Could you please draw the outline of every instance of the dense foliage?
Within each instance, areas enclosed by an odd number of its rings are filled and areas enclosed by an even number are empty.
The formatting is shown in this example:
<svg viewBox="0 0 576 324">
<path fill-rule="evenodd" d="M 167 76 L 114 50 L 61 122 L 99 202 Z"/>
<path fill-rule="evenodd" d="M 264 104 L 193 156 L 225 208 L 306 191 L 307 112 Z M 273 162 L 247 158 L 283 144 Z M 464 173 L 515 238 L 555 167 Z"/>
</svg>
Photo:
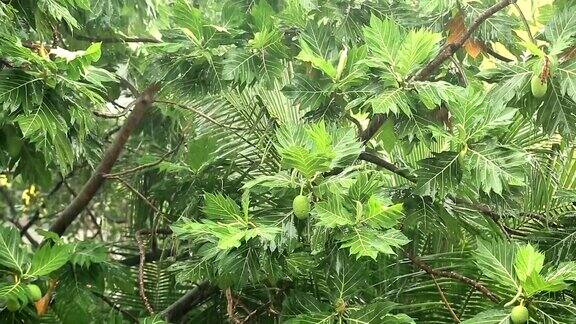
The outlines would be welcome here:
<svg viewBox="0 0 576 324">
<path fill-rule="evenodd" d="M 261 0 L 257 1 L 167 0 L 12 0 L 0 2 L 0 323 L 121 323 L 126 322 L 249 323 L 576 323 L 576 146 L 576 4 L 569 0 Z"/>
</svg>

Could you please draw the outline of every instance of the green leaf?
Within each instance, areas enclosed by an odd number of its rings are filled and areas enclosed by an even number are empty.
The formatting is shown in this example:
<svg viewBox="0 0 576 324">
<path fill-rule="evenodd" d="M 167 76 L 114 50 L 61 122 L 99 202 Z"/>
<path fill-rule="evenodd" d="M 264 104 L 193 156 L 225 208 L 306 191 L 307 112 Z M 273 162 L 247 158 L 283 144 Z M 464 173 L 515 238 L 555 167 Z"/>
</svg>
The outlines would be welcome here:
<svg viewBox="0 0 576 324">
<path fill-rule="evenodd" d="M 534 248 L 531 244 L 527 244 L 518 248 L 516 253 L 514 266 L 516 275 L 521 282 L 523 282 L 529 277 L 533 274 L 539 274 L 543 267 L 544 261 L 544 254 L 534 249 Z"/>
<path fill-rule="evenodd" d="M 528 297 L 531 297 L 536 294 L 544 291 L 551 292 L 560 291 L 565 289 L 569 286 L 562 281 L 546 281 L 539 273 L 534 272 L 527 277 L 525 281 L 522 285 L 524 294 Z"/>
<path fill-rule="evenodd" d="M 557 70 L 558 72 L 558 77 L 560 80 L 560 84 L 561 88 L 560 93 L 563 95 L 568 95 L 572 100 L 576 102 L 576 61 L 572 60 L 564 63 L 559 66 Z"/>
<path fill-rule="evenodd" d="M 372 107 L 374 113 L 380 113 L 387 114 L 391 112 L 397 115 L 400 111 L 407 116 L 411 116 L 412 115 L 409 98 L 404 90 L 400 88 L 389 88 L 380 93 L 374 97 L 370 100 Z"/>
<path fill-rule="evenodd" d="M 392 229 L 385 231 L 380 231 L 368 228 L 359 228 L 357 227 L 350 230 L 349 233 L 344 235 L 341 240 L 343 243 L 340 248 L 349 248 L 350 252 L 350 255 L 355 255 L 357 259 L 363 256 L 367 256 L 375 260 L 377 259 L 378 253 L 389 254 L 395 254 L 392 248 L 395 247 L 400 247 L 410 242 L 411 241 L 398 230 Z"/>
<path fill-rule="evenodd" d="M 103 263 L 108 261 L 108 249 L 104 245 L 97 243 L 82 242 L 74 245 L 73 253 L 70 256 L 70 263 L 75 266 L 79 266 L 83 268 L 88 268 L 90 265 L 95 264 Z"/>
<path fill-rule="evenodd" d="M 488 310 L 477 314 L 473 317 L 462 322 L 462 324 L 510 324 L 510 311 L 502 309 L 491 309 L 493 310 Z"/>
<path fill-rule="evenodd" d="M 44 93 L 41 85 L 40 78 L 37 78 L 25 73 L 18 69 L 7 69 L 0 71 L 0 101 L 2 104 L 2 109 L 6 111 L 12 112 L 21 107 L 26 111 L 31 111 L 36 107 L 42 103 Z"/>
<path fill-rule="evenodd" d="M 403 217 L 403 204 L 386 205 L 382 200 L 375 196 L 371 196 L 363 209 L 364 213 L 361 222 L 365 223 L 373 227 L 386 229 L 394 226 L 398 223 L 399 219 Z"/>
<path fill-rule="evenodd" d="M 573 42 L 571 42 L 571 38 L 576 35 L 576 18 L 573 13 L 574 7 L 567 8 L 558 12 L 546 27 L 544 34 L 548 40 L 552 42 L 552 47 L 550 50 L 551 54 L 559 54 L 566 48 L 570 46 Z"/>
<path fill-rule="evenodd" d="M 514 293 L 518 290 L 518 284 L 514 272 L 514 257 L 517 249 L 515 245 L 502 242 L 485 243 L 481 241 L 478 241 L 478 247 L 474 254 L 474 258 L 478 266 L 484 275 L 490 279 L 496 284 L 503 287 L 506 291 Z"/>
<path fill-rule="evenodd" d="M 294 168 L 301 172 L 306 178 L 310 179 L 314 177 L 317 173 L 329 171 L 332 157 L 322 154 L 318 154 L 309 149 L 302 147 L 295 146 L 282 150 L 282 163 L 287 168 Z"/>
<path fill-rule="evenodd" d="M 214 136 L 210 136 L 207 134 L 195 139 L 189 141 L 187 146 L 188 152 L 186 159 L 186 163 L 191 169 L 196 171 L 200 170 L 203 165 L 212 161 L 216 155 L 216 152 L 218 148 L 218 140 Z"/>
<path fill-rule="evenodd" d="M 36 144 L 39 149 L 44 153 L 47 159 L 50 159 L 59 164 L 62 172 L 66 173 L 73 164 L 75 159 L 70 142 L 67 136 L 68 126 L 65 121 L 54 108 L 55 103 L 51 101 L 50 106 L 43 104 L 34 111 L 28 114 L 22 114 L 15 118 L 25 138 Z"/>
<path fill-rule="evenodd" d="M 370 25 L 363 28 L 364 39 L 368 47 L 369 52 L 374 55 L 374 59 L 380 62 L 392 65 L 396 62 L 404 34 L 402 30 L 394 21 L 386 19 L 382 20 L 374 15 L 371 15 L 370 20 Z"/>
<path fill-rule="evenodd" d="M 340 197 L 336 195 L 333 195 L 328 197 L 326 201 L 322 201 L 316 204 L 313 209 L 312 212 L 314 216 L 318 221 L 316 225 L 330 228 L 334 228 L 353 224 L 353 219 L 351 213 L 344 208 L 342 201 Z"/>
<path fill-rule="evenodd" d="M 472 171 L 477 185 L 485 192 L 489 194 L 492 191 L 501 195 L 504 188 L 508 185 L 520 186 L 524 184 L 524 177 L 525 179 L 524 169 L 527 157 L 521 152 L 504 147 L 492 147 L 488 145 L 469 147 L 467 152 L 469 167 Z"/>
<path fill-rule="evenodd" d="M 0 264 L 10 269 L 15 270 L 19 274 L 23 274 L 23 268 L 27 260 L 27 253 L 20 245 L 21 243 L 19 231 L 15 228 L 11 227 L 0 227 Z"/>
<path fill-rule="evenodd" d="M 557 132 L 570 139 L 576 137 L 576 112 L 573 108 L 576 104 L 575 102 L 568 97 L 562 95 L 560 88 L 555 85 L 553 85 L 544 99 L 544 103 L 538 107 L 536 118 L 537 122 L 550 134 Z"/>
<path fill-rule="evenodd" d="M 433 197 L 437 195 L 442 198 L 455 189 L 462 179 L 462 175 L 461 166 L 458 157 L 458 153 L 445 151 L 441 153 L 435 153 L 433 157 L 419 161 L 420 168 L 416 172 L 418 177 L 415 192 L 421 195 L 427 195 Z"/>
<path fill-rule="evenodd" d="M 267 29 L 269 30 L 274 28 L 276 23 L 274 18 L 275 12 L 271 5 L 265 0 L 260 0 L 256 5 L 252 6 L 251 12 L 252 20 L 256 29 L 261 31 Z"/>
<path fill-rule="evenodd" d="M 308 111 L 317 109 L 328 99 L 331 92 L 327 82 L 321 82 L 321 80 L 310 78 L 302 74 L 296 74 L 291 83 L 285 86 L 282 90 L 288 98 L 290 98 L 295 104 L 300 105 L 300 109 Z"/>
<path fill-rule="evenodd" d="M 402 45 L 397 53 L 395 53 L 397 60 L 396 67 L 398 72 L 404 76 L 406 76 L 420 67 L 422 63 L 427 61 L 436 53 L 438 48 L 437 44 L 441 39 L 441 35 L 438 33 L 434 33 L 421 29 L 419 30 L 411 30 L 402 42 Z"/>
<path fill-rule="evenodd" d="M 319 54 L 314 52 L 312 48 L 302 39 L 300 39 L 300 46 L 301 50 L 296 59 L 306 62 L 310 62 L 314 67 L 320 70 L 333 79 L 337 78 L 336 77 L 336 69 L 332 63 L 327 59 L 323 57 Z"/>
<path fill-rule="evenodd" d="M 60 4 L 55 0 L 38 0 L 38 6 L 40 10 L 56 20 L 66 22 L 70 27 L 75 28 L 79 27 L 78 21 L 74 18 L 68 9 Z"/>
<path fill-rule="evenodd" d="M 69 245 L 52 245 L 46 244 L 34 253 L 32 260 L 31 267 L 26 274 L 28 277 L 37 277 L 47 275 L 60 268 L 67 263 L 70 258 L 71 249 Z"/>
<path fill-rule="evenodd" d="M 369 304 L 365 305 L 358 309 L 352 310 L 346 319 L 350 323 L 358 323 L 356 324 L 364 323 L 368 324 L 387 323 L 414 323 L 414 320 L 406 321 L 400 321 L 400 317 L 397 321 L 393 321 L 391 317 L 394 316 L 389 314 L 392 309 L 396 308 L 397 304 L 389 301 L 377 301 Z"/>
<path fill-rule="evenodd" d="M 236 202 L 229 197 L 225 196 L 221 194 L 215 194 L 207 193 L 204 195 L 205 201 L 205 205 L 203 211 L 210 219 L 219 221 L 234 222 L 244 223 L 244 219 L 242 216 L 242 212 L 240 208 Z"/>
</svg>

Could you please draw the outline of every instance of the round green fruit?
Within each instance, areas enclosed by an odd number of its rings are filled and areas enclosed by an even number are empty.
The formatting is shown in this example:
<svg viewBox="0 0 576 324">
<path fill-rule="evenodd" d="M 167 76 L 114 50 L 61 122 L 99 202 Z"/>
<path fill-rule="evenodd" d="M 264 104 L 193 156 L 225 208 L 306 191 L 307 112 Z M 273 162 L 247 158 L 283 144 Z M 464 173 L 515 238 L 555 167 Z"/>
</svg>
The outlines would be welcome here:
<svg viewBox="0 0 576 324">
<path fill-rule="evenodd" d="M 547 82 L 545 79 L 543 83 L 538 74 L 534 74 L 531 80 L 531 90 L 534 97 L 539 98 L 543 97 L 546 94 L 547 90 Z"/>
<path fill-rule="evenodd" d="M 513 324 L 522 324 L 527 322 L 529 318 L 529 313 L 528 309 L 524 306 L 522 305 L 518 305 L 513 308 L 511 312 L 511 316 L 510 317 Z"/>
<path fill-rule="evenodd" d="M 28 284 L 27 287 L 28 292 L 33 301 L 37 301 L 42 298 L 42 294 L 41 290 L 37 285 L 33 284 Z"/>
<path fill-rule="evenodd" d="M 307 218 L 310 211 L 310 201 L 308 197 L 303 195 L 299 195 L 294 198 L 293 203 L 293 211 L 296 217 L 300 219 L 304 219 Z"/>
<path fill-rule="evenodd" d="M 20 309 L 20 305 L 18 301 L 16 300 L 8 300 L 6 304 L 6 308 L 11 312 L 14 312 L 19 310 Z"/>
</svg>

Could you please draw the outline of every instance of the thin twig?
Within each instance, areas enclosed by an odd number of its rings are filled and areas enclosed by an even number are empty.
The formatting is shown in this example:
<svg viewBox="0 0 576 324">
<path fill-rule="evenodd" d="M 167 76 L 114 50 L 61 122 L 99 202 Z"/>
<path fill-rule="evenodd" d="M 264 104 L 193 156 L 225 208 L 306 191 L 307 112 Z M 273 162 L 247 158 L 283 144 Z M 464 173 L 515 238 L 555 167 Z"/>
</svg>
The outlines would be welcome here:
<svg viewBox="0 0 576 324">
<path fill-rule="evenodd" d="M 535 40 L 532 33 L 528 22 L 520 7 L 517 3 L 515 3 L 513 4 L 517 11 L 525 27 L 527 33 L 530 40 L 533 44 L 536 44 Z"/>
<path fill-rule="evenodd" d="M 18 213 L 16 209 L 15 204 L 9 192 L 4 189 L 6 188 L 0 187 L 0 193 L 3 197 L 6 202 L 9 212 L 8 221 L 15 225 L 18 230 L 22 233 L 23 227 L 18 220 Z M 27 239 L 33 247 L 38 247 L 38 242 L 26 231 L 23 232 Z"/>
<path fill-rule="evenodd" d="M 233 130 L 246 130 L 245 128 L 241 128 L 232 126 L 225 125 L 216 120 L 203 112 L 194 108 L 176 102 L 165 100 L 156 100 L 157 103 L 161 103 L 173 105 L 179 107 L 179 108 L 191 111 L 202 117 L 215 124 L 221 127 Z"/>
<path fill-rule="evenodd" d="M 145 307 L 150 314 L 153 315 L 154 311 L 146 295 L 144 280 L 145 253 L 145 249 L 144 244 L 142 240 L 140 231 L 136 231 L 136 239 L 139 250 L 140 258 L 138 274 L 139 293 Z"/>
<path fill-rule="evenodd" d="M 464 69 L 463 68 L 461 63 L 458 59 L 453 56 L 449 57 L 455 66 L 458 72 L 458 76 L 460 84 L 464 87 L 467 87 L 469 83 Z"/>
<path fill-rule="evenodd" d="M 140 321 L 136 317 L 127 311 L 123 309 L 118 306 L 112 301 L 107 297 L 98 292 L 94 291 L 92 291 L 93 294 L 102 300 L 111 307 L 116 310 L 120 312 L 131 320 L 132 323 L 137 323 Z"/>
<path fill-rule="evenodd" d="M 147 198 L 125 180 L 123 178 L 116 176 L 109 176 L 108 179 L 112 179 L 117 180 L 120 182 L 131 191 L 135 194 L 141 199 L 151 208 L 157 213 L 159 214 L 163 214 L 155 205 L 150 202 L 148 198 Z"/>
<path fill-rule="evenodd" d="M 459 281 L 472 287 L 481 293 L 493 302 L 498 303 L 500 299 L 492 292 L 488 288 L 476 281 L 453 271 L 449 271 L 434 269 L 430 266 L 410 253 L 406 253 L 411 262 L 419 268 L 427 273 L 435 276 L 442 277 L 451 278 Z"/>
<path fill-rule="evenodd" d="M 431 277 L 438 291 L 441 298 L 447 309 L 453 318 L 456 324 L 457 323 L 461 323 L 460 319 L 458 317 L 455 313 L 445 295 L 438 283 L 434 275 L 430 274 Z"/>
<path fill-rule="evenodd" d="M 73 36 L 79 40 L 94 42 L 123 43 L 121 42 L 128 43 L 132 42 L 145 43 L 161 43 L 161 41 L 157 39 L 149 37 L 104 37 L 94 36 L 78 35 Z"/>
<path fill-rule="evenodd" d="M 103 175 L 107 178 L 112 178 L 126 175 L 127 174 L 135 173 L 158 165 L 163 162 L 166 158 L 174 153 L 178 150 L 182 143 L 182 141 L 180 141 L 176 146 L 175 148 L 169 151 L 164 154 L 157 160 L 153 162 L 145 164 L 129 169 L 115 173 Z"/>
<path fill-rule="evenodd" d="M 513 60 L 498 53 L 489 45 L 488 44 L 484 44 L 483 49 L 485 52 L 497 59 L 501 61 L 506 62 L 508 63 L 513 61 Z"/>
<path fill-rule="evenodd" d="M 97 231 L 95 235 L 95 236 L 99 235 L 102 240 L 103 236 L 101 226 L 98 222 L 97 218 L 89 207 L 86 207 L 85 211 L 89 216 L 91 220 L 96 227 Z M 67 189 L 74 199 L 77 195 L 76 191 L 69 185 L 67 181 L 64 180 L 64 184 Z"/>
<path fill-rule="evenodd" d="M 124 116 L 129 112 L 131 107 L 133 106 L 134 102 L 131 103 L 125 106 L 122 106 L 116 103 L 113 103 L 114 105 L 119 107 L 122 108 L 122 111 L 118 113 L 114 114 L 110 114 L 102 112 L 97 111 L 93 111 L 93 115 L 103 118 L 114 119 L 119 118 Z"/>
</svg>

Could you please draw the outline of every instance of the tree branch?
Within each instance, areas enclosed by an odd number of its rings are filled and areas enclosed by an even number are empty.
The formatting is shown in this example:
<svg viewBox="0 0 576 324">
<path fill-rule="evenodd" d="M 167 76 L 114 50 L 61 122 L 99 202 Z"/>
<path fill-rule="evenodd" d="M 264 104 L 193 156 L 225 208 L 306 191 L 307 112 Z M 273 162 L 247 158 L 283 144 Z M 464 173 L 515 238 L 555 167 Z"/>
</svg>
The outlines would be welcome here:
<svg viewBox="0 0 576 324">
<path fill-rule="evenodd" d="M 162 313 L 164 317 L 169 323 L 173 323 L 177 322 L 188 313 L 191 309 L 205 301 L 208 298 L 218 290 L 209 284 L 206 280 L 205 282 L 200 283 L 195 287 L 184 295 L 171 305 L 166 308 Z"/>
<path fill-rule="evenodd" d="M 367 152 L 362 152 L 358 158 L 365 161 L 372 163 L 396 174 L 410 181 L 411 182 L 416 183 L 417 181 L 415 176 L 411 174 L 408 170 L 402 169 L 386 160 L 382 158 Z"/>
<path fill-rule="evenodd" d="M 118 306 L 112 301 L 107 297 L 100 293 L 95 291 L 92 291 L 93 294 L 98 297 L 111 307 L 116 310 L 120 312 L 125 316 L 133 323 L 139 323 L 139 321 L 135 316 L 123 309 Z"/>
<path fill-rule="evenodd" d="M 113 142 L 104 155 L 101 162 L 75 198 L 59 215 L 55 223 L 50 227 L 50 231 L 54 232 L 61 236 L 65 231 L 92 199 L 105 180 L 103 175 L 109 173 L 120 154 L 134 128 L 139 124 L 145 113 L 152 104 L 154 100 L 154 95 L 159 91 L 159 84 L 154 84 L 144 91 L 140 97 L 136 100 L 135 107 L 129 115 Z"/>
<path fill-rule="evenodd" d="M 475 19 L 465 33 L 462 34 L 455 42 L 444 45 L 436 57 L 432 60 L 412 78 L 416 81 L 424 81 L 436 71 L 438 67 L 454 54 L 457 50 L 461 48 L 464 44 L 483 22 L 499 11 L 511 4 L 515 3 L 517 0 L 502 0 L 497 3 L 485 11 Z M 386 119 L 382 114 L 375 114 L 371 119 L 368 126 L 364 131 L 361 137 L 362 141 L 365 142 L 369 141 L 377 132 Z"/>
<path fill-rule="evenodd" d="M 488 288 L 476 281 L 453 271 L 446 271 L 442 270 L 434 269 L 430 266 L 410 253 L 406 253 L 408 257 L 413 264 L 430 275 L 440 277 L 451 278 L 459 281 L 472 287 L 483 294 L 485 296 L 492 301 L 496 303 L 500 301 L 499 297 L 489 290 Z"/>
<path fill-rule="evenodd" d="M 461 323 L 460 319 L 458 318 L 450 304 L 441 288 L 433 274 L 430 274 L 431 277 L 438 291 L 441 298 L 447 309 L 453 318 L 456 324 L 457 323 Z"/>
<path fill-rule="evenodd" d="M 508 5 L 516 3 L 516 0 L 502 0 L 489 8 L 474 20 L 468 29 L 454 42 L 443 46 L 438 55 L 423 68 L 414 78 L 414 80 L 419 81 L 425 80 L 436 71 L 436 69 L 459 49 L 463 46 L 463 45 L 478 28 L 483 22 L 501 10 L 507 7 Z"/>
<path fill-rule="evenodd" d="M 161 41 L 157 39 L 149 37 L 106 37 L 94 36 L 78 35 L 74 35 L 74 38 L 85 41 L 96 42 L 119 43 L 123 43 L 121 42 L 128 43 L 132 42 L 149 43 L 161 43 Z"/>
</svg>

